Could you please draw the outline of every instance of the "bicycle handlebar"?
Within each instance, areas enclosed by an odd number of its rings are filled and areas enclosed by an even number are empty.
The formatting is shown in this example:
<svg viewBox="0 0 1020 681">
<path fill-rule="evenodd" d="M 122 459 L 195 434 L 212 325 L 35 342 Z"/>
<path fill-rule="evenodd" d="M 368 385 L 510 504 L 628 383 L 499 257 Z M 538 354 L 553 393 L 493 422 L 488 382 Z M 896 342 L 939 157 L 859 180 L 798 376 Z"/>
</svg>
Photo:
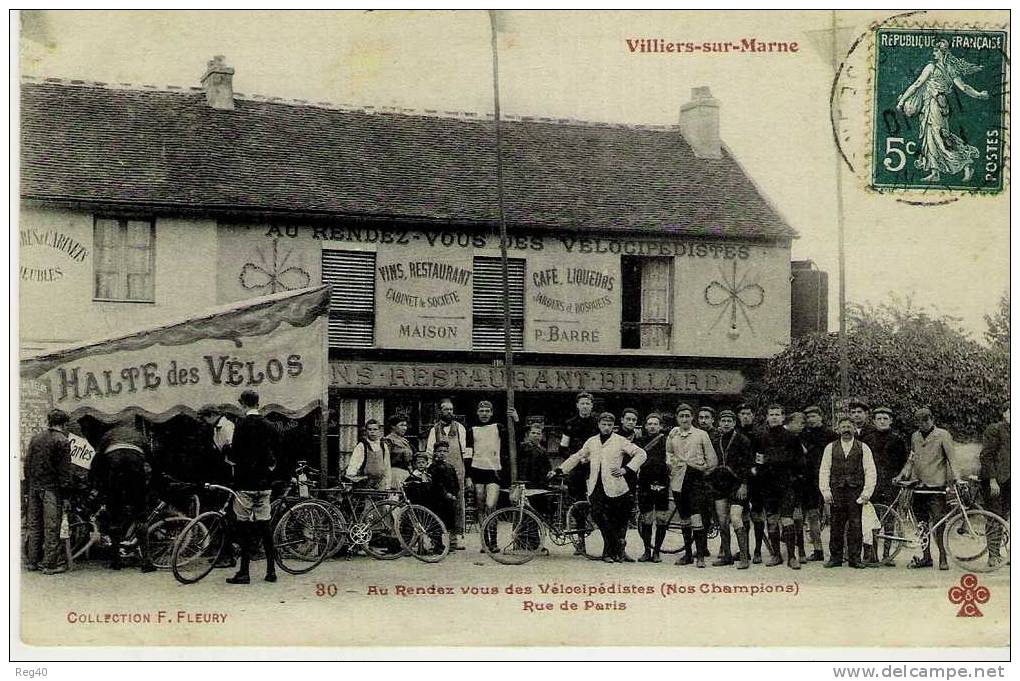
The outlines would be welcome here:
<svg viewBox="0 0 1020 681">
<path fill-rule="evenodd" d="M 237 498 L 237 494 L 234 490 L 220 485 L 209 483 L 202 485 L 205 489 L 213 491 L 221 491 L 229 493 L 233 497 Z"/>
</svg>

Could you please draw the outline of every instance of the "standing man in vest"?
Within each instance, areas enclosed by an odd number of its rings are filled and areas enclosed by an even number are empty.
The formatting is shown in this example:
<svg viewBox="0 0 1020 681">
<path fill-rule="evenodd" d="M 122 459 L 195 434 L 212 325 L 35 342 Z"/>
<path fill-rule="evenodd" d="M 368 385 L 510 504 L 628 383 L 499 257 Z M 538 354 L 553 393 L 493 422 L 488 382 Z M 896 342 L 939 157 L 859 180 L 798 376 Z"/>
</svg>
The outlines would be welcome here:
<svg viewBox="0 0 1020 681">
<path fill-rule="evenodd" d="M 451 399 L 445 397 L 440 403 L 440 419 L 430 430 L 426 443 L 426 452 L 433 455 L 435 443 L 442 440 L 448 443 L 446 460 L 457 473 L 459 488 L 457 494 L 455 525 L 451 530 L 450 549 L 455 550 L 464 550 L 459 540 L 463 539 L 465 528 L 465 486 L 471 482 L 467 481 L 465 460 L 471 461 L 472 453 L 468 445 L 466 428 L 454 420 L 454 406 Z"/>
<path fill-rule="evenodd" d="M 233 509 L 238 522 L 238 537 L 241 547 L 241 562 L 238 572 L 225 582 L 232 584 L 250 584 L 249 569 L 250 556 L 260 540 L 263 544 L 266 560 L 265 582 L 276 582 L 275 551 L 270 520 L 271 516 L 270 498 L 273 473 L 276 466 L 276 450 L 278 446 L 279 432 L 268 419 L 259 413 L 259 396 L 256 391 L 248 389 L 242 392 L 238 402 L 246 412 L 235 427 L 231 453 L 235 466 L 234 470 L 236 493 Z"/>
<path fill-rule="evenodd" d="M 715 509 L 720 529 L 722 556 L 713 562 L 713 566 L 727 566 L 733 564 L 730 528 L 732 524 L 737 536 L 739 552 L 739 569 L 749 569 L 750 557 L 748 535 L 749 524 L 748 507 L 748 483 L 754 459 L 752 444 L 746 436 L 736 430 L 736 416 L 733 411 L 724 408 L 719 415 L 719 422 L 713 444 L 719 459 L 719 466 L 712 471 L 709 477 L 715 497 Z"/>
<path fill-rule="evenodd" d="M 821 519 L 825 503 L 818 487 L 819 474 L 825 446 L 838 439 L 838 435 L 824 424 L 821 407 L 812 404 L 804 409 L 806 424 L 800 435 L 801 442 L 805 449 L 806 466 L 805 483 L 802 489 L 801 502 L 813 550 L 807 559 L 808 562 L 823 561 L 824 557 L 821 535 Z"/>
<path fill-rule="evenodd" d="M 893 415 L 890 407 L 880 406 L 873 410 L 873 428 L 866 431 L 859 439 L 871 449 L 876 469 L 876 486 L 871 498 L 873 502 L 889 505 L 894 501 L 898 491 L 891 481 L 901 471 L 907 460 L 907 445 L 898 432 L 892 429 Z M 867 566 L 877 566 L 879 562 L 879 543 L 876 528 L 867 561 Z M 882 549 L 882 561 L 889 566 L 894 563 L 888 559 L 892 542 L 886 541 Z"/>
<path fill-rule="evenodd" d="M 1007 401 L 1002 412 L 1003 420 L 988 427 L 984 433 L 983 444 L 980 456 L 981 468 L 980 475 L 983 495 L 987 509 L 997 514 L 1008 522 L 1010 513 L 1010 406 Z M 1003 561 L 999 550 L 1001 537 L 989 532 L 988 542 L 989 554 L 989 567 L 995 567 Z"/>
<path fill-rule="evenodd" d="M 586 484 L 587 495 L 590 502 L 593 517 L 603 537 L 604 545 L 602 560 L 606 562 L 625 562 L 622 556 L 623 548 L 619 543 L 621 523 L 627 523 L 630 511 L 629 487 L 624 477 L 627 468 L 636 473 L 647 458 L 645 451 L 614 432 L 615 416 L 607 411 L 599 415 L 598 424 L 599 434 L 588 439 L 579 451 L 567 458 L 550 476 L 569 472 L 583 462 L 589 463 L 589 474 Z M 624 459 L 629 456 L 631 460 L 624 466 Z"/>
<path fill-rule="evenodd" d="M 581 392 L 576 396 L 575 403 L 577 414 L 566 421 L 560 441 L 559 450 L 560 455 L 564 460 L 591 438 L 599 433 L 598 422 L 592 413 L 593 407 L 593 396 L 587 392 Z M 567 482 L 572 500 L 577 501 L 583 500 L 587 497 L 586 484 L 588 477 L 588 463 L 581 462 L 575 469 L 572 476 L 568 478 Z M 585 555 L 585 545 L 583 538 L 576 544 L 574 555 Z M 584 526 L 586 522 L 585 518 L 579 517 L 574 519 L 578 527 Z"/>
<path fill-rule="evenodd" d="M 492 421 L 493 405 L 489 400 L 483 400 L 478 403 L 476 411 L 477 423 L 467 431 L 466 442 L 470 457 L 465 456 L 467 477 L 474 485 L 478 523 L 481 525 L 487 516 L 495 510 L 498 501 L 501 479 L 505 478 L 504 482 L 509 483 L 509 447 L 508 434 L 504 423 Z M 495 534 L 495 527 L 491 527 L 491 534 L 483 538 L 483 545 L 480 551 L 494 550 Z M 510 409 L 508 413 L 515 423 L 519 421 L 516 409 Z"/>
<path fill-rule="evenodd" d="M 823 566 L 827 568 L 840 567 L 843 562 L 843 539 L 845 533 L 848 565 L 852 568 L 864 568 L 861 558 L 862 544 L 862 528 L 861 513 L 863 505 L 868 503 L 875 488 L 876 472 L 871 450 L 856 437 L 854 425 L 848 417 L 840 417 L 836 428 L 840 439 L 827 445 L 824 450 L 819 475 L 818 485 L 824 499 L 832 507 L 830 535 L 830 559 Z"/>
<path fill-rule="evenodd" d="M 365 479 L 365 488 L 377 490 L 387 490 L 392 488 L 392 474 L 390 444 L 383 436 L 382 424 L 377 420 L 371 419 L 365 423 L 365 438 L 359 441 L 352 452 L 345 474 L 347 478 L 354 480 Z"/>
</svg>

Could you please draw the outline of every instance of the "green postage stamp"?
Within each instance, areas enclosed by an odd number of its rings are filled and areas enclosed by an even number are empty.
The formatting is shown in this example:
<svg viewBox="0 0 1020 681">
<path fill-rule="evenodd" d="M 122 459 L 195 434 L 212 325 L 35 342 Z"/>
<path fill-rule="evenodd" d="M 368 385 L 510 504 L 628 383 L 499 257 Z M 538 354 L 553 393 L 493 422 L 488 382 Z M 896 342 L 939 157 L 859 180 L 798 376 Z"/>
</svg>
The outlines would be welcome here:
<svg viewBox="0 0 1020 681">
<path fill-rule="evenodd" d="M 1003 191 L 1005 158 L 1007 151 L 1007 33 L 995 30 L 955 30 L 940 28 L 879 28 L 875 35 L 874 100 L 872 109 L 873 147 L 870 182 L 875 189 L 934 190 L 957 190 L 988 193 Z"/>
</svg>

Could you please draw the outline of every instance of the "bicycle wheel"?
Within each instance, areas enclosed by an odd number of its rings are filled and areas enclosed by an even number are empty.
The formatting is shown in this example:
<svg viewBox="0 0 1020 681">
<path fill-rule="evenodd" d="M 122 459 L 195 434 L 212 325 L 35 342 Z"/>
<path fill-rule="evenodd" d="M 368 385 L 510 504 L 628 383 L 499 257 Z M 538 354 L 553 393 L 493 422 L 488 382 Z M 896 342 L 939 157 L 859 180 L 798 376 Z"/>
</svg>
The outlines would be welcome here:
<svg viewBox="0 0 1020 681">
<path fill-rule="evenodd" d="M 490 537 L 492 549 L 485 552 L 498 563 L 518 565 L 525 563 L 541 553 L 545 530 L 544 524 L 534 512 L 526 508 L 515 506 L 499 509 L 489 514 L 483 522 L 481 529 L 482 535 Z"/>
<path fill-rule="evenodd" d="M 98 530 L 86 516 L 76 511 L 72 510 L 68 512 L 70 542 L 72 559 L 77 560 L 91 548 L 98 541 Z M 93 534 L 97 535 L 93 538 Z"/>
<path fill-rule="evenodd" d="M 332 541 L 332 518 L 325 506 L 314 501 L 307 501 L 296 504 L 284 512 L 275 526 L 273 538 L 277 565 L 286 572 L 293 574 L 305 574 L 319 565 L 326 557 Z"/>
<path fill-rule="evenodd" d="M 401 544 L 397 532 L 397 520 L 403 506 L 400 502 L 388 500 L 369 502 L 351 525 L 349 531 L 351 541 L 361 547 L 371 557 L 381 560 L 392 560 L 408 554 Z"/>
<path fill-rule="evenodd" d="M 212 570 L 226 545 L 227 531 L 227 521 L 220 512 L 211 511 L 202 514 L 188 523 L 178 536 L 174 544 L 171 556 L 171 568 L 176 580 L 184 584 L 194 583 L 202 579 Z"/>
<path fill-rule="evenodd" d="M 589 537 L 594 533 L 596 528 L 592 519 L 590 501 L 577 501 L 569 507 L 566 518 L 568 535 L 575 549 L 582 550 L 586 549 Z"/>
<path fill-rule="evenodd" d="M 444 559 L 449 551 L 450 538 L 448 530 L 442 520 L 431 510 L 421 505 L 411 504 L 402 510 L 397 521 L 398 537 L 402 546 L 415 558 L 427 563 L 436 563 Z"/>
<path fill-rule="evenodd" d="M 946 524 L 943 530 L 943 542 L 951 560 L 962 570 L 981 573 L 991 572 L 1009 563 L 1009 524 L 999 516 L 988 511 L 977 509 L 971 509 L 964 513 L 957 513 Z"/>
<path fill-rule="evenodd" d="M 163 570 L 170 569 L 173 547 L 176 539 L 192 520 L 184 516 L 172 516 L 163 519 L 149 526 L 147 531 L 148 547 L 152 563 L 158 568 Z"/>
<path fill-rule="evenodd" d="M 349 535 L 350 522 L 341 508 L 334 503 L 322 500 L 318 500 L 327 510 L 332 520 L 331 527 L 330 545 L 327 550 L 326 558 L 331 558 L 351 546 Z"/>
<path fill-rule="evenodd" d="M 872 503 L 879 521 L 880 528 L 876 550 L 880 560 L 894 560 L 904 546 L 910 540 L 906 536 L 902 519 L 893 507 L 880 503 Z"/>
<path fill-rule="evenodd" d="M 686 543 L 684 539 L 678 510 L 674 507 L 669 516 L 665 525 L 666 530 L 663 543 L 660 549 L 660 553 L 673 554 L 678 553 L 686 547 Z"/>
</svg>

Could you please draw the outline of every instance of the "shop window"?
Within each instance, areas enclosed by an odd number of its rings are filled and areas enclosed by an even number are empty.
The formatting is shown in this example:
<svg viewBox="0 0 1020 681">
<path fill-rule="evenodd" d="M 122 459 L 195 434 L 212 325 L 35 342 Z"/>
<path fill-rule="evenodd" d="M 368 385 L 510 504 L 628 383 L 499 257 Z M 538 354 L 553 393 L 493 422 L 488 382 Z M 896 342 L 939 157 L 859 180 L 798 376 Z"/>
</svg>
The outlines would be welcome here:
<svg viewBox="0 0 1020 681">
<path fill-rule="evenodd" d="M 672 258 L 622 256 L 622 314 L 621 345 L 622 349 L 643 349 L 669 351 L 672 332 L 671 314 L 673 269 Z"/>
<path fill-rule="evenodd" d="M 359 348 L 374 346 L 375 298 L 375 253 L 362 251 L 322 250 L 322 283 L 332 286 L 328 327 L 329 346 L 334 347 Z"/>
<path fill-rule="evenodd" d="M 523 350 L 525 259 L 508 258 L 508 288 L 503 290 L 501 258 L 476 256 L 474 260 L 473 287 L 473 327 L 472 344 L 474 349 L 503 351 L 505 346 L 504 327 L 504 295 L 509 296 L 511 345 L 514 350 Z"/>
<path fill-rule="evenodd" d="M 94 273 L 95 277 L 94 298 L 101 301 L 135 302 L 154 302 L 155 231 L 153 221 L 117 218 L 96 218 L 94 224 Z"/>
</svg>

